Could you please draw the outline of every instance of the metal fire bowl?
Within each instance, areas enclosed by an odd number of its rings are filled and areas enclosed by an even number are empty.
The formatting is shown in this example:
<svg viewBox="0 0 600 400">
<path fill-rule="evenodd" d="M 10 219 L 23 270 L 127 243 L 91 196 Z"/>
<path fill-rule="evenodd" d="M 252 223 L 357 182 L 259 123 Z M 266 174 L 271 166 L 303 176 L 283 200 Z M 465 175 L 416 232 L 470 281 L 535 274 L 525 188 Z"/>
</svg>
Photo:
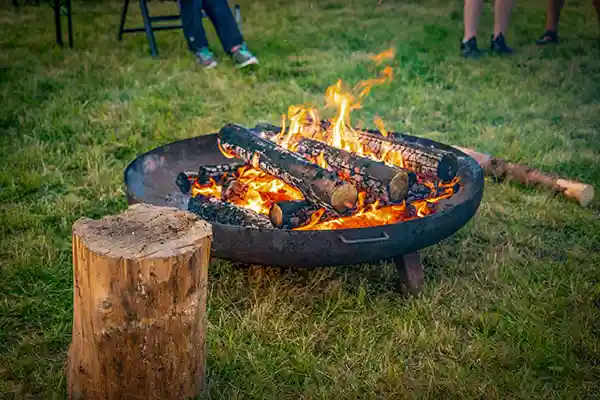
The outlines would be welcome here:
<svg viewBox="0 0 600 400">
<path fill-rule="evenodd" d="M 441 210 L 434 214 L 408 221 L 374 227 L 337 230 L 298 231 L 279 229 L 262 229 L 219 224 L 213 224 L 213 257 L 239 262 L 286 267 L 310 268 L 328 266 L 356 264 L 392 258 L 413 252 L 432 245 L 453 234 L 469 221 L 477 211 L 483 194 L 483 171 L 474 159 L 449 146 L 429 140 L 403 134 L 404 139 L 454 153 L 459 159 L 459 174 L 462 186 L 461 190 L 451 198 L 440 202 Z M 127 196 L 129 205 L 140 202 L 161 206 L 168 206 L 187 210 L 189 195 L 183 195 L 175 183 L 178 172 L 197 171 L 200 165 L 229 163 L 217 147 L 217 134 L 213 133 L 171 143 L 154 149 L 140 156 L 128 165 L 124 173 Z"/>
</svg>

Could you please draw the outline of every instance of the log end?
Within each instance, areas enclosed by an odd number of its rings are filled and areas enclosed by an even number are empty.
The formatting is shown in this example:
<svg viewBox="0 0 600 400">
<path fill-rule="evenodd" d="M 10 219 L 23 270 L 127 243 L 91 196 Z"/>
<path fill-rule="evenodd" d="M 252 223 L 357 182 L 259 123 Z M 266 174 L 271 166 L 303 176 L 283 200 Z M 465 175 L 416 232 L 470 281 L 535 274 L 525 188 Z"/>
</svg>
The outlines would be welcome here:
<svg viewBox="0 0 600 400">
<path fill-rule="evenodd" d="M 113 258 L 135 259 L 140 260 L 149 256 L 166 258 L 184 253 L 188 247 L 191 251 L 197 249 L 197 243 L 202 239 L 212 236 L 212 228 L 210 224 L 202 220 L 195 214 L 170 207 L 160 207 L 142 203 L 138 203 L 131 206 L 121 214 L 113 216 L 107 216 L 99 220 L 84 218 L 76 221 L 73 227 L 73 232 L 85 245 L 92 252 Z"/>
<path fill-rule="evenodd" d="M 353 185 L 349 184 L 343 184 L 334 190 L 331 197 L 331 204 L 336 211 L 342 214 L 354 208 L 357 202 L 358 198 L 358 191 Z"/>
<path fill-rule="evenodd" d="M 595 195 L 593 186 L 579 182 L 563 179 L 557 179 L 556 183 L 559 187 L 563 188 L 563 194 L 567 197 L 571 198 L 579 202 L 580 205 L 584 207 L 588 206 L 592 201 Z"/>
<path fill-rule="evenodd" d="M 416 178 L 414 174 L 402 171 L 393 177 L 388 186 L 388 190 L 391 202 L 400 202 L 404 200 L 408 196 L 409 190 L 415 182 Z"/>
<path fill-rule="evenodd" d="M 454 155 L 449 153 L 443 155 L 438 165 L 437 172 L 438 177 L 442 180 L 447 182 L 452 180 L 457 176 L 459 167 L 458 158 Z"/>
<path fill-rule="evenodd" d="M 283 211 L 279 205 L 275 204 L 271 207 L 269 214 L 269 217 L 271 222 L 275 227 L 280 228 L 283 226 Z"/>
</svg>

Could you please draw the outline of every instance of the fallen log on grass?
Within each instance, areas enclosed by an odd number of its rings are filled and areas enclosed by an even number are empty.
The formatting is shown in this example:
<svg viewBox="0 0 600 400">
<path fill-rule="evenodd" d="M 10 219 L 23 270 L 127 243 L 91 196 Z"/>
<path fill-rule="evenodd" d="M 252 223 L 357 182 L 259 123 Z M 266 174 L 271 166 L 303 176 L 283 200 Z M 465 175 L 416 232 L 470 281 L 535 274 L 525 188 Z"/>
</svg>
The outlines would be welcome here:
<svg viewBox="0 0 600 400">
<path fill-rule="evenodd" d="M 502 180 L 515 181 L 528 186 L 540 186 L 549 189 L 555 193 L 560 193 L 567 198 L 577 201 L 580 205 L 585 207 L 590 204 L 594 197 L 594 187 L 591 185 L 563 178 L 540 171 L 540 170 L 509 162 L 471 149 L 458 146 L 452 146 L 475 159 L 480 164 L 486 175 L 500 181 Z"/>
<path fill-rule="evenodd" d="M 262 138 L 255 132 L 235 124 L 228 124 L 221 129 L 218 136 L 220 144 L 223 149 L 250 164 L 258 163 L 258 168 L 267 173 L 280 179 L 299 190 L 304 195 L 305 199 L 319 206 L 342 214 L 352 210 L 357 202 L 358 192 L 354 186 L 344 181 L 335 174 L 324 169 L 315 164 L 309 162 L 301 156 L 287 150 L 268 140 Z"/>
<path fill-rule="evenodd" d="M 296 152 L 312 160 L 322 156 L 328 167 L 353 184 L 358 190 L 366 193 L 367 204 L 379 201 L 386 203 L 396 203 L 405 200 L 408 195 L 409 190 L 416 181 L 415 174 L 398 167 L 388 165 L 370 158 L 357 155 L 328 145 L 319 141 L 305 138 L 299 141 Z"/>
</svg>

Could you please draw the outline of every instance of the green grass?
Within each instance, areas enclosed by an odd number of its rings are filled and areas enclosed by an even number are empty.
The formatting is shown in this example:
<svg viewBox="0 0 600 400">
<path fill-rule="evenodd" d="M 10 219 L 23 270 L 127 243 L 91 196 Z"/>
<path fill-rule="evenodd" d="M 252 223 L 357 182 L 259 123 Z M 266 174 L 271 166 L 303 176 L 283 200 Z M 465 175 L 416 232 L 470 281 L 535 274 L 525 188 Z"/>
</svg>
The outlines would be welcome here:
<svg viewBox="0 0 600 400">
<path fill-rule="evenodd" d="M 544 1 L 517 2 L 508 38 L 519 54 L 509 59 L 490 57 L 478 62 L 465 61 L 457 55 L 462 26 L 462 2 L 371 0 L 348 2 L 333 0 L 307 2 L 242 0 L 243 30 L 251 49 L 261 58 L 261 68 L 254 72 L 237 72 L 226 58 L 215 71 L 198 71 L 179 31 L 156 33 L 161 58 L 150 59 L 143 33 L 115 42 L 120 2 L 75 2 L 75 50 L 59 49 L 53 43 L 52 15 L 48 6 L 1 9 L 0 94 L 0 392 L 3 398 L 64 399 L 67 387 L 63 369 L 71 332 L 72 305 L 71 224 L 81 216 L 96 218 L 125 209 L 122 169 L 138 154 L 171 141 L 215 131 L 227 121 L 250 125 L 260 121 L 275 122 L 291 103 L 322 102 L 325 88 L 340 78 L 352 84 L 377 72 L 366 56 L 394 46 L 396 78 L 390 85 L 376 88 L 354 118 L 370 125 L 376 113 L 386 121 L 389 128 L 477 149 L 600 186 L 600 33 L 590 1 L 568 1 L 561 21 L 563 45 L 541 49 L 532 44 L 543 28 Z M 587 210 L 559 197 L 515 185 L 487 183 L 483 201 L 475 218 L 454 236 L 421 252 L 427 270 L 424 292 L 416 299 L 403 299 L 395 290 L 397 274 L 389 263 L 299 271 L 254 267 L 244 270 L 216 260 L 211 265 L 208 310 L 208 379 L 211 398 L 544 398 L 600 398 L 600 206 L 597 200 Z M 492 24 L 490 6 L 487 2 L 479 41 L 485 47 Z M 172 3 L 154 3 L 152 10 L 173 11 Z M 222 56 L 214 31 L 210 30 L 211 41 Z"/>
</svg>

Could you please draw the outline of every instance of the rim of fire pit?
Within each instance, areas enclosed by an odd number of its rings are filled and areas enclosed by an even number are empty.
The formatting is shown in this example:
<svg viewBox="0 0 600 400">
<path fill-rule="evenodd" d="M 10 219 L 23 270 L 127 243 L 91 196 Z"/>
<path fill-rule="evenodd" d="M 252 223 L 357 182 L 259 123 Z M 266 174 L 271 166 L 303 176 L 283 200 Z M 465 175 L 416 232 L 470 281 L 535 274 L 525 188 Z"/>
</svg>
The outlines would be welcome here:
<svg viewBox="0 0 600 400">
<path fill-rule="evenodd" d="M 299 262 L 313 262 L 315 266 L 343 264 L 344 259 L 351 257 L 358 263 L 373 259 L 374 255 L 363 255 L 355 245 L 368 244 L 372 251 L 381 253 L 381 259 L 394 254 L 404 254 L 432 245 L 455 233 L 473 217 L 479 206 L 484 191 L 484 177 L 482 169 L 474 159 L 457 149 L 439 142 L 406 134 L 400 134 L 405 140 L 450 152 L 457 156 L 459 164 L 458 175 L 461 181 L 461 190 L 450 198 L 439 202 L 441 207 L 436 213 L 410 220 L 369 227 L 328 230 L 300 230 L 249 227 L 212 223 L 214 237 L 213 248 L 217 257 L 260 264 L 266 258 L 271 265 L 295 265 Z M 200 165 L 221 164 L 232 162 L 221 154 L 217 145 L 217 133 L 211 133 L 169 143 L 145 152 L 129 163 L 124 172 L 126 191 L 129 204 L 142 202 L 160 206 L 168 206 L 186 210 L 190 196 L 182 193 L 175 182 L 178 172 L 197 171 Z M 257 243 L 263 240 L 269 241 L 270 251 L 288 256 L 291 251 L 306 252 L 302 259 L 298 254 L 298 262 L 278 261 L 276 256 L 268 256 L 258 250 L 252 250 L 246 241 Z M 286 248 L 297 246 L 291 242 L 302 239 L 313 242 L 316 252 L 310 260 L 307 247 L 293 250 Z M 327 246 L 320 241 L 329 242 L 329 246 L 346 246 L 326 255 L 320 261 L 319 247 Z M 353 254 L 344 255 L 345 250 Z"/>
</svg>

